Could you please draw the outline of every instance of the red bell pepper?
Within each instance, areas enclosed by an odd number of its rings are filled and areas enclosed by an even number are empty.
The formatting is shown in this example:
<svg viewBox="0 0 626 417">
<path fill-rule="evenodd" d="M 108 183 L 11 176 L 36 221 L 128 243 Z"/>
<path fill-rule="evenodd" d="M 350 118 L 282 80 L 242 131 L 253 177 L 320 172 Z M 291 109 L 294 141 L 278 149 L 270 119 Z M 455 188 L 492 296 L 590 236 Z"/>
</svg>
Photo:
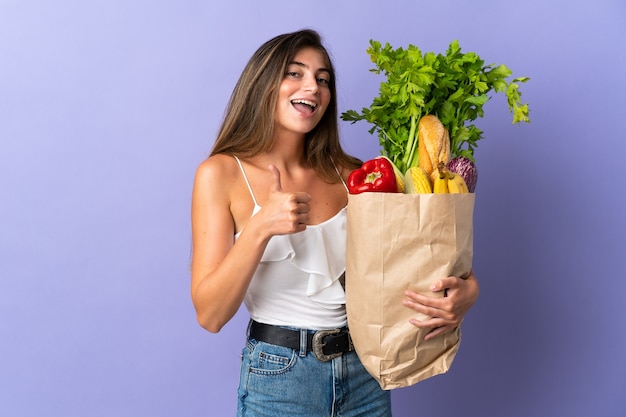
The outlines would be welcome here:
<svg viewBox="0 0 626 417">
<path fill-rule="evenodd" d="M 377 158 L 364 162 L 360 168 L 352 171 L 348 178 L 348 189 L 351 194 L 357 194 L 365 192 L 398 192 L 398 188 L 394 169 L 392 163 L 385 158 Z"/>
</svg>

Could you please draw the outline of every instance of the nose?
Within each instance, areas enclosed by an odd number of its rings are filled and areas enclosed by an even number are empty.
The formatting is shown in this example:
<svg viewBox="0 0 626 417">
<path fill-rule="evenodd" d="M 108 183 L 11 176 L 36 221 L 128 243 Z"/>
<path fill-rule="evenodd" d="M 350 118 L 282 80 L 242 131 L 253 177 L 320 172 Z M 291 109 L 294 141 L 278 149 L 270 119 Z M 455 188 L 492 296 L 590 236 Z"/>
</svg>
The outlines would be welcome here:
<svg viewBox="0 0 626 417">
<path fill-rule="evenodd" d="M 317 80 L 315 76 L 311 74 L 304 77 L 303 88 L 306 91 L 317 92 L 318 88 Z"/>
</svg>

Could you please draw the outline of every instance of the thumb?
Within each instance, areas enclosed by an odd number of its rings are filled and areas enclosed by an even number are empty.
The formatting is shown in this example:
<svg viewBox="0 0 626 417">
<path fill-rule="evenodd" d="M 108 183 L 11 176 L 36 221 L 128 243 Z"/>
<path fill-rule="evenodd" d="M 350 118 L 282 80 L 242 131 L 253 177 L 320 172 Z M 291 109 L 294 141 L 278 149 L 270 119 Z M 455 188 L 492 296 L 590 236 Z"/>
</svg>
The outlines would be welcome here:
<svg viewBox="0 0 626 417">
<path fill-rule="evenodd" d="M 273 178 L 273 183 L 271 189 L 272 192 L 283 192 L 280 177 L 280 172 L 277 167 L 273 165 L 269 165 L 268 169 L 269 169 L 272 174 Z"/>
</svg>

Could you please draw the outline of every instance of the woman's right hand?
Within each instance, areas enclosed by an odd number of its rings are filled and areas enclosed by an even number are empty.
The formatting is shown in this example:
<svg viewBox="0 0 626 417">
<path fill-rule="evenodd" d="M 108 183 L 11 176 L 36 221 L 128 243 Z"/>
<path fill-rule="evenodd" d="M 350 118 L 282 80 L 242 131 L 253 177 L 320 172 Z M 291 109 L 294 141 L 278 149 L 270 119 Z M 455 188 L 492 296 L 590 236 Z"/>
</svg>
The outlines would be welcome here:
<svg viewBox="0 0 626 417">
<path fill-rule="evenodd" d="M 273 180 L 268 199 L 259 213 L 260 216 L 268 226 L 267 230 L 270 235 L 278 235 L 294 233 L 305 230 L 309 220 L 310 203 L 311 197 L 307 192 L 297 192 L 287 193 L 283 191 L 281 180 L 280 171 L 274 165 L 270 165 L 268 168 L 272 175 Z"/>
</svg>

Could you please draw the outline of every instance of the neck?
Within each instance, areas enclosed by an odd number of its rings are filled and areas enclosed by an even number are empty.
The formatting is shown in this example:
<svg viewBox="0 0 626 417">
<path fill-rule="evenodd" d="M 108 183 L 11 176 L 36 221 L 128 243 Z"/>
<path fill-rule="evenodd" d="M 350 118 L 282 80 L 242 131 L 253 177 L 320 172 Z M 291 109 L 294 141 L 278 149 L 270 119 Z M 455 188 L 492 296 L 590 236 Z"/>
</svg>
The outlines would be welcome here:
<svg viewBox="0 0 626 417">
<path fill-rule="evenodd" d="M 305 156 L 304 145 L 305 139 L 304 135 L 292 133 L 280 135 L 276 138 L 272 147 L 267 153 L 267 156 L 278 166 L 287 169 L 290 167 L 301 166 L 305 164 Z"/>
</svg>

